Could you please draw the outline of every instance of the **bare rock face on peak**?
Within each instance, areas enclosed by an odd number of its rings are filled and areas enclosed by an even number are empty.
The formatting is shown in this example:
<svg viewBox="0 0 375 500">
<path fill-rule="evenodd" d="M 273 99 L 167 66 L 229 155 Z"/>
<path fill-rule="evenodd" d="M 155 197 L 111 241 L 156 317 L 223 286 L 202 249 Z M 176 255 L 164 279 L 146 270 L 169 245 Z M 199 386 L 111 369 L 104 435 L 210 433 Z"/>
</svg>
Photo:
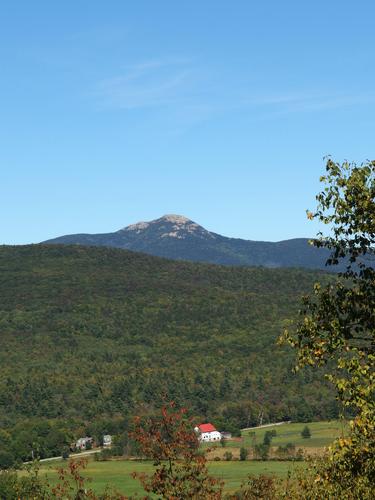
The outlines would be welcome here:
<svg viewBox="0 0 375 500">
<path fill-rule="evenodd" d="M 293 239 L 276 242 L 266 242 L 254 241 L 225 237 L 207 230 L 195 222 L 182 215 L 168 214 L 154 220 L 130 225 L 112 233 L 96 234 L 78 234 L 63 236 L 42 242 L 50 244 L 77 244 L 81 245 L 114 247 L 143 252 L 154 255 L 179 260 L 195 261 L 226 265 L 258 266 L 271 267 L 301 267 L 315 269 L 324 269 L 327 256 L 327 250 L 312 247 L 306 238 Z"/>
<path fill-rule="evenodd" d="M 149 222 L 141 222 L 126 227 L 120 231 L 126 232 L 131 234 L 133 233 L 138 235 L 158 237 L 167 239 L 172 238 L 184 240 L 190 237 L 203 239 L 206 238 L 215 238 L 214 234 L 209 232 L 201 226 L 186 217 L 179 215 L 170 214 Z"/>
</svg>

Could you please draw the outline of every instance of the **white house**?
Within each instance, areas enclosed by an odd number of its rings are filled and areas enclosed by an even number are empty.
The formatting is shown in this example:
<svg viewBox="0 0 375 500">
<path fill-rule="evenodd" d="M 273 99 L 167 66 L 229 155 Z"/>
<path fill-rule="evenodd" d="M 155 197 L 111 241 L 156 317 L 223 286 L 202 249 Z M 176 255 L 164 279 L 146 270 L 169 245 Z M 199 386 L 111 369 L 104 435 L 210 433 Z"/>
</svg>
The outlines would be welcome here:
<svg viewBox="0 0 375 500">
<path fill-rule="evenodd" d="M 201 424 L 194 428 L 195 431 L 198 435 L 198 439 L 203 442 L 207 442 L 220 441 L 222 437 L 220 432 L 216 430 L 216 428 L 210 423 L 206 423 L 208 424 Z"/>
<path fill-rule="evenodd" d="M 112 444 L 112 436 L 110 435 L 104 435 L 103 438 L 103 446 L 106 447 L 110 447 Z"/>
<path fill-rule="evenodd" d="M 85 450 L 87 446 L 90 442 L 91 446 L 93 443 L 93 438 L 91 437 L 82 437 L 84 438 L 79 438 L 76 443 L 76 448 L 81 450 Z"/>
</svg>

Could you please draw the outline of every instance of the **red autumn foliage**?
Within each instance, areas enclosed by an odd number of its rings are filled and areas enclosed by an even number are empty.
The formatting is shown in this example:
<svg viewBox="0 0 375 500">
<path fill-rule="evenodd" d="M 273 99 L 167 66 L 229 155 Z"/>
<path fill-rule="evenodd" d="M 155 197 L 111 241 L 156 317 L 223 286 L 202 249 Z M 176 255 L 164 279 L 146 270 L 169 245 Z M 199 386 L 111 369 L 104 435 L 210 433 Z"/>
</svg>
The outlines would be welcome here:
<svg viewBox="0 0 375 500">
<path fill-rule="evenodd" d="M 139 418 L 135 418 L 135 428 L 132 434 L 133 439 L 138 442 L 141 452 L 145 457 L 153 459 L 156 469 L 152 475 L 136 473 L 132 476 L 138 478 L 147 492 L 152 492 L 159 495 L 168 500 L 202 499 L 213 500 L 218 500 L 222 498 L 222 482 L 209 476 L 207 466 L 206 456 L 200 452 L 198 439 L 193 429 L 193 422 L 186 417 L 186 409 L 176 409 L 174 402 L 162 408 L 161 416 L 156 418 L 150 418 L 144 421 Z"/>
<path fill-rule="evenodd" d="M 95 499 L 94 493 L 86 488 L 86 483 L 90 480 L 86 478 L 80 473 L 86 468 L 88 460 L 84 458 L 81 458 L 77 460 L 69 460 L 68 464 L 68 468 L 58 468 L 59 483 L 51 490 L 56 499 L 69 499 L 73 498 L 78 500 L 82 498 Z"/>
<path fill-rule="evenodd" d="M 112 493 L 108 489 L 99 497 L 95 494 L 93 490 L 87 488 L 87 482 L 92 480 L 82 475 L 82 471 L 86 468 L 88 461 L 87 459 L 83 457 L 77 460 L 69 460 L 67 468 L 58 468 L 59 483 L 52 489 L 52 499 L 69 500 L 99 500 L 99 498 L 103 500 L 126 500 L 129 498 L 116 491 Z"/>
</svg>

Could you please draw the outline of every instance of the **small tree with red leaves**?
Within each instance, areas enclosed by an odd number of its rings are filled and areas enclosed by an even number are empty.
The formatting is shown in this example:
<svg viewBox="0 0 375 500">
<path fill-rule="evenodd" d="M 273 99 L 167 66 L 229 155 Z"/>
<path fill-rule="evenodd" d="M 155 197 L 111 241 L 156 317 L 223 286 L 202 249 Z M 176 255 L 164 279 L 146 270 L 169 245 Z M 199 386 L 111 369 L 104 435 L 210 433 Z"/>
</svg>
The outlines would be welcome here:
<svg viewBox="0 0 375 500">
<path fill-rule="evenodd" d="M 81 458 L 77 460 L 69 460 L 67 468 L 58 468 L 59 483 L 51 490 L 55 499 L 73 499 L 77 500 L 87 498 L 95 499 L 96 497 L 93 491 L 86 488 L 86 483 L 91 480 L 86 478 L 82 475 L 82 471 L 86 468 L 88 460 L 84 458 Z"/>
<path fill-rule="evenodd" d="M 191 420 L 187 418 L 185 409 L 176 409 L 174 402 L 162 408 L 160 417 L 150 418 L 143 422 L 140 418 L 135 418 L 135 428 L 131 436 L 139 443 L 141 452 L 145 456 L 153 460 L 156 467 L 155 472 L 151 475 L 143 473 L 133 473 L 133 477 L 138 478 L 147 492 L 152 492 L 170 500 L 198 499 L 217 500 L 222 498 L 223 482 L 209 476 L 207 467 L 206 458 L 199 450 L 199 443 Z"/>
</svg>

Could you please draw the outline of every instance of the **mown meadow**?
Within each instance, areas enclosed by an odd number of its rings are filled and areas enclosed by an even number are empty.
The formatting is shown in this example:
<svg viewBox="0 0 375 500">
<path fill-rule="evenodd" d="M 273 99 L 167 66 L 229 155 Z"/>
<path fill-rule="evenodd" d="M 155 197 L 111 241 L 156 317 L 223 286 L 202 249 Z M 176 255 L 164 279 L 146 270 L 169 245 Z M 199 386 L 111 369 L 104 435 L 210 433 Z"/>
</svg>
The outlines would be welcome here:
<svg viewBox="0 0 375 500">
<path fill-rule="evenodd" d="M 318 448 L 322 449 L 328 446 L 334 439 L 347 433 L 347 425 L 344 421 L 338 420 L 303 423 L 286 423 L 281 425 L 269 426 L 261 428 L 242 430 L 242 441 L 241 446 L 248 447 L 263 440 L 265 432 L 273 430 L 276 434 L 272 439 L 272 446 L 284 446 L 289 443 L 291 443 L 298 447 L 307 448 Z M 311 438 L 303 438 L 301 434 L 305 426 L 309 427 L 311 434 Z M 227 445 L 236 447 L 236 442 L 230 440 Z"/>
<path fill-rule="evenodd" d="M 299 470 L 303 470 L 310 465 L 305 461 L 281 460 L 251 460 L 239 461 L 236 451 L 239 445 L 247 447 L 253 446 L 255 441 L 261 442 L 266 431 L 276 430 L 276 436 L 272 438 L 272 447 L 283 446 L 291 442 L 297 446 L 302 447 L 308 456 L 310 450 L 317 450 L 320 455 L 324 453 L 324 449 L 337 437 L 341 436 L 348 430 L 345 422 L 336 420 L 320 422 L 293 423 L 247 430 L 243 430 L 241 441 L 233 440 L 227 441 L 224 448 L 220 445 L 209 454 L 213 457 L 228 450 L 233 451 L 233 460 L 210 460 L 208 464 L 209 472 L 216 478 L 223 480 L 225 484 L 224 492 L 231 492 L 237 491 L 249 475 L 258 475 L 262 474 L 286 478 Z M 130 495 L 145 493 L 138 480 L 132 477 L 132 472 L 143 473 L 151 473 L 153 469 L 152 461 L 146 460 L 117 459 L 104 461 L 97 461 L 91 455 L 83 476 L 91 479 L 89 486 L 97 493 L 102 493 L 108 485 L 124 494 Z M 66 467 L 67 460 L 56 462 L 44 462 L 41 467 L 40 474 L 47 477 L 49 483 L 53 485 L 57 482 L 57 474 L 56 470 L 60 467 Z M 307 439 L 301 437 L 301 433 L 306 424 L 311 432 L 311 437 Z M 204 444 L 202 448 L 207 449 L 209 445 Z"/>
<path fill-rule="evenodd" d="M 108 485 L 124 494 L 131 495 L 145 493 L 138 480 L 132 477 L 133 472 L 142 472 L 151 473 L 153 470 L 152 462 L 148 461 L 134 460 L 118 460 L 99 462 L 90 459 L 83 475 L 91 480 L 87 485 L 97 493 L 102 493 Z M 292 471 L 299 467 L 305 468 L 306 464 L 300 462 L 274 461 L 245 461 L 247 462 L 233 461 L 229 462 L 223 461 L 209 463 L 209 472 L 215 477 L 221 479 L 225 482 L 225 491 L 230 492 L 237 490 L 248 475 L 256 475 L 260 474 L 275 475 L 282 477 L 287 477 L 289 471 Z M 57 475 L 56 468 L 67 465 L 65 462 L 55 462 L 50 465 L 43 465 L 40 471 L 41 476 L 45 475 L 51 485 L 57 483 Z"/>
</svg>

